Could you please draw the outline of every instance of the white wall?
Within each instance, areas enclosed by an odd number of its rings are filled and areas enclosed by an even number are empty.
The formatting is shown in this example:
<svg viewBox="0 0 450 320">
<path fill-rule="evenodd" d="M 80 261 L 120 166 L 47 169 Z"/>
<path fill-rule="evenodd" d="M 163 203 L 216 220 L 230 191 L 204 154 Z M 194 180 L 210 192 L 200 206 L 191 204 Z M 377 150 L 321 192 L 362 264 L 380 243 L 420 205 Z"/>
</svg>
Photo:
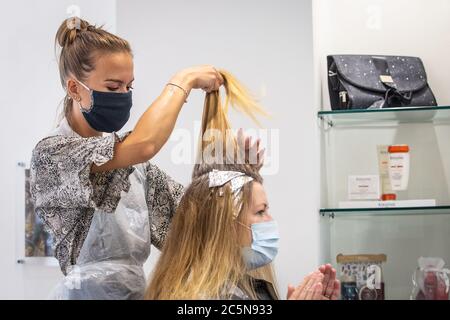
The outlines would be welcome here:
<svg viewBox="0 0 450 320">
<path fill-rule="evenodd" d="M 213 64 L 232 72 L 255 93 L 262 97 L 261 102 L 275 117 L 263 123 L 265 127 L 279 129 L 279 169 L 277 173 L 265 176 L 265 185 L 269 198 L 272 214 L 279 222 L 281 234 L 281 247 L 276 263 L 280 288 L 284 296 L 288 282 L 296 283 L 307 273 L 316 267 L 318 262 L 318 140 L 316 122 L 316 105 L 313 99 L 313 81 L 312 14 L 311 1 L 286 0 L 282 1 L 258 0 L 244 1 L 214 1 L 200 0 L 187 2 L 182 0 L 164 1 L 117 1 L 117 33 L 130 41 L 135 53 L 135 74 L 134 107 L 130 128 L 149 104 L 160 92 L 173 73 L 182 68 L 198 64 Z M 171 151 L 177 142 L 171 140 L 156 157 L 155 162 L 181 182 L 186 183 L 190 180 L 192 164 L 174 165 L 171 159 Z M 194 132 L 194 121 L 200 121 L 204 95 L 194 91 L 181 113 L 176 127 Z M 252 128 L 252 124 L 241 116 L 234 116 L 232 122 L 235 127 Z M 146 267 L 150 271 L 157 256 L 154 249 L 151 262 Z M 276 156 L 277 150 L 273 145 L 267 157 Z M 191 133 L 191 139 L 197 139 L 197 134 Z"/>
<path fill-rule="evenodd" d="M 450 80 L 448 53 L 450 41 L 450 2 L 446 0 L 423 1 L 419 0 L 314 0 L 313 5 L 314 49 L 316 83 L 315 90 L 317 101 L 322 101 L 322 110 L 330 110 L 327 82 L 326 56 L 330 54 L 374 54 L 419 56 L 423 60 L 430 85 L 436 96 L 439 105 L 450 105 L 450 91 L 448 87 Z M 429 123 L 398 125 L 370 125 L 353 128 L 346 127 L 334 128 L 326 133 L 322 153 L 327 157 L 320 160 L 328 165 L 328 172 L 323 170 L 322 206 L 327 207 L 336 207 L 339 201 L 347 200 L 347 175 L 378 174 L 376 144 L 408 144 L 411 148 L 411 172 L 408 191 L 399 193 L 399 199 L 436 199 L 438 205 L 450 204 L 449 182 L 450 178 L 450 148 L 448 142 L 450 128 L 449 124 L 436 126 Z M 386 253 L 388 257 L 385 273 L 388 298 L 407 299 L 412 290 L 411 277 L 419 256 L 441 256 L 450 264 L 448 224 L 450 217 L 440 216 L 354 218 L 336 219 L 330 222 L 329 229 L 323 228 L 323 242 L 331 247 L 330 256 L 334 263 L 337 253 L 353 254 L 362 253 Z M 330 240 L 325 233 L 329 231 L 334 236 Z"/>
<path fill-rule="evenodd" d="M 74 4 L 80 6 L 82 16 L 93 22 L 104 24 L 110 30 L 115 31 L 115 0 L 99 0 L 95 1 L 81 0 L 54 0 L 34 1 L 18 0 L 3 4 L 0 16 L 0 37 L 2 41 L 2 47 L 0 51 L 0 69 L 2 73 L 0 85 L 4 92 L 0 95 L 0 108 L 2 116 L 2 124 L 0 128 L 0 145 L 1 149 L 0 166 L 0 202 L 1 206 L 0 215 L 0 273 L 2 277 L 0 289 L 0 299 L 45 299 L 49 291 L 61 276 L 59 268 L 27 264 L 23 265 L 16 264 L 17 253 L 15 248 L 16 230 L 22 226 L 15 226 L 17 207 L 15 201 L 17 161 L 29 162 L 32 149 L 39 139 L 52 129 L 55 120 L 57 107 L 64 95 L 60 85 L 53 47 L 55 34 L 61 22 L 67 17 L 66 8 Z"/>
</svg>

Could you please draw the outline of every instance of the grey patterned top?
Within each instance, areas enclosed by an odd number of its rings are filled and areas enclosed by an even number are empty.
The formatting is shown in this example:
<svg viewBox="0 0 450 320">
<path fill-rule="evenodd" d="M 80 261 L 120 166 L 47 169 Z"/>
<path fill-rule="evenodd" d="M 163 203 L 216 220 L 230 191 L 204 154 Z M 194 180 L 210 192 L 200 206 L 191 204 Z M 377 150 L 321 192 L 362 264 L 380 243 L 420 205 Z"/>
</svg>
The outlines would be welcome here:
<svg viewBox="0 0 450 320">
<path fill-rule="evenodd" d="M 252 281 L 253 287 L 257 296 L 256 300 L 279 300 L 277 293 L 274 286 L 271 282 L 261 279 L 251 277 Z M 228 294 L 219 299 L 225 300 L 228 295 L 230 300 L 251 300 L 250 296 L 246 293 L 245 293 L 243 289 L 238 286 L 236 286 L 229 289 Z"/>
<path fill-rule="evenodd" d="M 117 140 L 122 141 L 129 133 L 119 136 L 114 133 L 106 136 L 83 138 L 72 131 L 64 118 L 61 125 L 60 134 L 48 136 L 39 142 L 33 151 L 31 163 L 31 194 L 34 201 L 37 215 L 42 219 L 54 239 L 55 255 L 59 262 L 62 271 L 65 275 L 69 266 L 76 264 L 78 256 L 88 233 L 95 210 L 101 210 L 113 214 L 120 199 L 122 191 L 128 192 L 130 185 L 128 177 L 136 169 L 132 166 L 106 172 L 90 173 L 91 164 L 101 165 L 113 158 L 114 145 Z M 184 191 L 183 186 L 172 179 L 155 165 L 148 162 L 144 164 L 148 189 L 145 195 L 151 223 L 151 241 L 154 246 L 161 249 L 172 217 Z"/>
</svg>

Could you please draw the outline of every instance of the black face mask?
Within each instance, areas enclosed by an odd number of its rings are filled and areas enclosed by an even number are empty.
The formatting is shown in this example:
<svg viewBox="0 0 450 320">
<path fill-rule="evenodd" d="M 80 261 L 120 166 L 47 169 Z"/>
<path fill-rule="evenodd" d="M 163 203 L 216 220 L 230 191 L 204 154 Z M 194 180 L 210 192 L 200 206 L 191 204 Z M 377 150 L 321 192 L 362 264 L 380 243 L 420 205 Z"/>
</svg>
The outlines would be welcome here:
<svg viewBox="0 0 450 320">
<path fill-rule="evenodd" d="M 88 87 L 79 81 L 78 82 L 90 91 L 91 99 L 91 104 L 90 108 L 86 109 L 79 104 L 83 115 L 87 122 L 95 130 L 101 132 L 107 132 L 109 133 L 119 131 L 126 123 L 130 116 L 130 110 L 132 106 L 132 92 L 130 91 L 125 93 L 105 92 L 96 91 L 88 88 Z"/>
</svg>

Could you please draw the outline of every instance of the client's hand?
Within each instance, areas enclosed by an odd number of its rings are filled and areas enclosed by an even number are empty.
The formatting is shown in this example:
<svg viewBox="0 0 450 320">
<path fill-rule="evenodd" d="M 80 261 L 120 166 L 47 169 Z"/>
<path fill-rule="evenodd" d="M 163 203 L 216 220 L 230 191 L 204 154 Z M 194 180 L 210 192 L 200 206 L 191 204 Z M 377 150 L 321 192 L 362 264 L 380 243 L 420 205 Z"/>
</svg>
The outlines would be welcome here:
<svg viewBox="0 0 450 320">
<path fill-rule="evenodd" d="M 263 165 L 265 148 L 260 149 L 260 143 L 261 139 L 257 139 L 252 145 L 252 136 L 245 136 L 242 128 L 240 128 L 237 135 L 238 150 L 245 150 L 244 158 L 245 162 L 255 166 L 258 171 Z"/>
<path fill-rule="evenodd" d="M 319 271 L 315 271 L 307 276 L 300 285 L 295 288 L 294 286 L 290 285 L 288 287 L 287 300 L 324 300 L 323 291 L 323 285 L 322 283 L 324 279 L 324 274 Z"/>
<path fill-rule="evenodd" d="M 323 299 L 328 300 L 335 300 L 339 299 L 340 295 L 340 281 L 336 279 L 336 271 L 330 264 L 326 264 L 319 267 L 319 271 L 324 275 L 322 282 L 323 289 L 322 296 L 323 294 Z"/>
</svg>

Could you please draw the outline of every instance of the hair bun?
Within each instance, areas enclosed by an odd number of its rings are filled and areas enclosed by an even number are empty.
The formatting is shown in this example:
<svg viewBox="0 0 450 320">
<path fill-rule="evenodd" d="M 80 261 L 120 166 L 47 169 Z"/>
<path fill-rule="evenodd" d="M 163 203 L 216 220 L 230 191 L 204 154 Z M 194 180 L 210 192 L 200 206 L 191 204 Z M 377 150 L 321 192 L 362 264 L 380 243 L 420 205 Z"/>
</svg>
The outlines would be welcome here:
<svg viewBox="0 0 450 320">
<path fill-rule="evenodd" d="M 58 30 L 56 36 L 56 40 L 59 45 L 64 48 L 65 47 L 72 44 L 75 40 L 78 34 L 85 31 L 89 30 L 90 31 L 93 27 L 86 21 L 77 17 L 72 17 L 63 21 Z"/>
</svg>

